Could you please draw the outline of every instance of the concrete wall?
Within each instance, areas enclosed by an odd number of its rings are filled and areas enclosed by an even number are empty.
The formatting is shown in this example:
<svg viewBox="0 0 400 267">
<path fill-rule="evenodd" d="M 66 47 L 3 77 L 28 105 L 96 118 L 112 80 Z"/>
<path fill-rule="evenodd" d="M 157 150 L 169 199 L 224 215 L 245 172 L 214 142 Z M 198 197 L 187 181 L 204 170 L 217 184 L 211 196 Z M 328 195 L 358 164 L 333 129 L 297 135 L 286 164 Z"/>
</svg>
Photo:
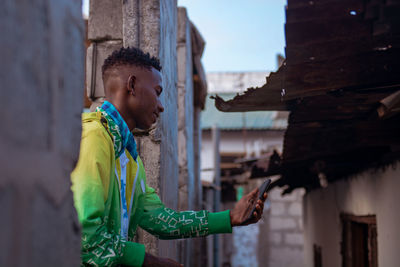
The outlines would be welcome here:
<svg viewBox="0 0 400 267">
<path fill-rule="evenodd" d="M 177 44 L 178 88 L 178 153 L 179 175 L 179 195 L 178 206 L 179 210 L 191 210 L 195 209 L 195 184 L 194 176 L 195 175 L 194 166 L 193 114 L 194 113 L 193 96 L 194 91 L 193 84 L 192 54 L 191 45 L 190 22 L 185 8 L 178 8 L 178 21 Z M 188 266 L 193 266 L 190 264 L 192 244 L 192 240 L 188 239 L 179 241 L 180 251 L 180 262 Z"/>
<path fill-rule="evenodd" d="M 7 0 L 2 2 L 0 14 L 0 29 L 2 36 L 0 43 L 2 64 L 0 64 L 0 104 L 2 123 L 0 130 L 0 205 L 1 209 L 0 232 L 0 266 L 78 266 L 80 261 L 80 231 L 70 189 L 70 174 L 78 158 L 80 138 L 80 114 L 83 108 L 82 91 L 84 84 L 84 26 L 81 11 L 81 1 L 60 0 L 56 1 L 21 1 Z"/>
<path fill-rule="evenodd" d="M 275 188 L 269 192 L 269 196 L 264 206 L 263 217 L 257 224 L 243 227 L 238 227 L 233 229 L 233 248 L 231 254 L 231 263 L 233 267 L 245 267 L 249 266 L 256 267 L 299 267 L 303 266 L 303 242 L 304 244 L 302 217 L 302 206 L 301 202 L 304 192 L 302 189 L 296 190 L 289 195 L 281 196 L 283 190 L 279 188 Z M 243 191 L 247 193 L 256 187 L 261 186 L 262 179 L 250 180 Z M 308 267 L 314 265 L 304 265 Z"/>
<path fill-rule="evenodd" d="M 239 93 L 244 92 L 247 88 L 252 87 L 259 87 L 263 86 L 266 82 L 266 77 L 269 76 L 269 72 L 208 72 L 207 75 L 207 81 L 208 93 L 236 92 Z"/>
<path fill-rule="evenodd" d="M 193 115 L 194 111 L 193 98 L 193 81 L 192 58 L 190 36 L 190 23 L 185 8 L 178 8 L 178 42 L 177 46 L 178 64 L 178 141 L 179 182 L 179 207 L 181 210 L 194 209 L 194 197 L 195 193 L 194 188 L 194 155 L 193 124 Z"/>
<path fill-rule="evenodd" d="M 264 216 L 264 220 L 259 224 L 260 232 L 259 236 L 264 238 L 260 239 L 262 246 L 258 246 L 258 262 L 266 264 L 259 266 L 282 267 L 301 267 L 304 259 L 303 252 L 304 237 L 303 234 L 302 209 L 302 201 L 304 190 L 300 189 L 294 190 L 291 194 L 282 196 L 282 188 L 274 188 L 269 194 L 269 199 L 267 207 L 268 211 Z"/>
<path fill-rule="evenodd" d="M 388 166 L 385 170 L 373 171 L 367 171 L 351 178 L 347 180 L 343 180 L 330 184 L 324 189 L 313 190 L 305 195 L 304 200 L 304 219 L 305 241 L 305 266 L 313 266 L 313 243 L 322 247 L 322 266 L 327 267 L 342 266 L 342 257 L 340 251 L 340 246 L 342 235 L 342 228 L 340 218 L 340 213 L 342 212 L 360 216 L 363 215 L 376 215 L 377 225 L 378 261 L 378 266 L 398 266 L 398 249 L 400 246 L 400 233 L 397 229 L 400 224 L 400 216 L 398 212 L 398 203 L 400 203 L 400 194 L 397 192 L 400 187 L 400 165 L 398 162 L 393 168 Z"/>
</svg>

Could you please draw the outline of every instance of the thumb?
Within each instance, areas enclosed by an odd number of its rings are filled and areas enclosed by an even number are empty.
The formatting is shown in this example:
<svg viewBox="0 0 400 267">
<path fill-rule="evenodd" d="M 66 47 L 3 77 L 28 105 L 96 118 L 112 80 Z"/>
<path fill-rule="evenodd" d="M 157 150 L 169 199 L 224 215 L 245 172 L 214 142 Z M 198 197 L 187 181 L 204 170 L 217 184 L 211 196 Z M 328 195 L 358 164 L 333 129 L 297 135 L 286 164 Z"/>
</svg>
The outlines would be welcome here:
<svg viewBox="0 0 400 267">
<path fill-rule="evenodd" d="M 250 198 L 252 198 L 257 197 L 259 189 L 257 188 L 253 189 L 249 194 Z"/>
</svg>

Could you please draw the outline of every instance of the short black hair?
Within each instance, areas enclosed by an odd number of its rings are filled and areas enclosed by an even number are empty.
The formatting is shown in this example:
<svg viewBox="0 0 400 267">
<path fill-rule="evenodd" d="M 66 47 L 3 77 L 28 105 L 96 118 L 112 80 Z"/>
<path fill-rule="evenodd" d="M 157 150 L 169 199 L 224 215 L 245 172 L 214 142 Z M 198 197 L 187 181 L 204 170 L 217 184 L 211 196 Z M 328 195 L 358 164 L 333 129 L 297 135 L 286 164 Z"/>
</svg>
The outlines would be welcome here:
<svg viewBox="0 0 400 267">
<path fill-rule="evenodd" d="M 153 56 L 148 53 L 143 52 L 140 48 L 130 47 L 122 48 L 114 51 L 111 55 L 106 58 L 102 67 L 102 74 L 104 75 L 106 70 L 112 67 L 120 65 L 131 65 L 145 68 L 150 70 L 153 66 L 156 70 L 161 71 L 161 67 L 159 59 Z"/>
</svg>

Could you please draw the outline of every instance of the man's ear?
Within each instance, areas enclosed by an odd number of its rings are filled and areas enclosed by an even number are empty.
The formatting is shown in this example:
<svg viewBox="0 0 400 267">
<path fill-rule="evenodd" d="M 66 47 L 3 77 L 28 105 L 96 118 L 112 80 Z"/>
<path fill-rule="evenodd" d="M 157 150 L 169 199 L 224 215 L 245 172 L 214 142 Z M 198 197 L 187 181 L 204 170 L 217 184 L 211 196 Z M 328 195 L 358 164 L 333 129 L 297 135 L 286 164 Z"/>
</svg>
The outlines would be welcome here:
<svg viewBox="0 0 400 267">
<path fill-rule="evenodd" d="M 127 85 L 129 93 L 132 93 L 130 94 L 135 95 L 136 91 L 135 93 L 135 87 L 136 77 L 134 75 L 130 75 L 128 78 Z"/>
</svg>

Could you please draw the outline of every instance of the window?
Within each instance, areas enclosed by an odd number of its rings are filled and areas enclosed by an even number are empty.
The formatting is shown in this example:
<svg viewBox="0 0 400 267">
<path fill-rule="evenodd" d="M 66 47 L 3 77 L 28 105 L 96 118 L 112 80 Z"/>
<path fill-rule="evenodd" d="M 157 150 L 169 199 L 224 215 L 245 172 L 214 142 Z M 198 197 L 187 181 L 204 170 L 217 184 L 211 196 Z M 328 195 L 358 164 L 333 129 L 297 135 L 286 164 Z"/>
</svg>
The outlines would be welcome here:
<svg viewBox="0 0 400 267">
<path fill-rule="evenodd" d="M 342 242 L 341 246 L 343 259 L 343 267 L 378 267 L 377 256 L 377 234 L 376 217 L 375 215 L 363 216 L 357 216 L 345 214 L 342 214 L 341 217 L 343 229 Z"/>
</svg>

